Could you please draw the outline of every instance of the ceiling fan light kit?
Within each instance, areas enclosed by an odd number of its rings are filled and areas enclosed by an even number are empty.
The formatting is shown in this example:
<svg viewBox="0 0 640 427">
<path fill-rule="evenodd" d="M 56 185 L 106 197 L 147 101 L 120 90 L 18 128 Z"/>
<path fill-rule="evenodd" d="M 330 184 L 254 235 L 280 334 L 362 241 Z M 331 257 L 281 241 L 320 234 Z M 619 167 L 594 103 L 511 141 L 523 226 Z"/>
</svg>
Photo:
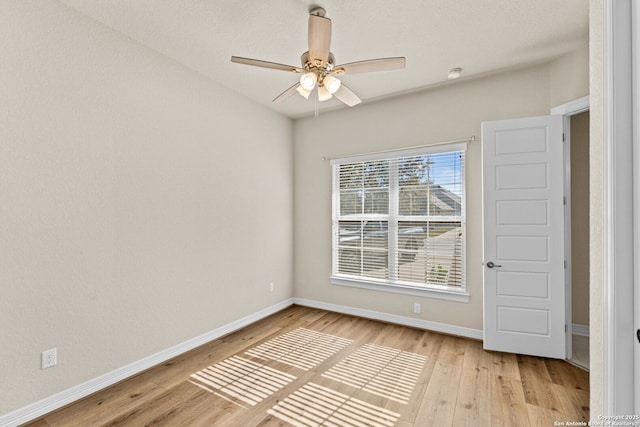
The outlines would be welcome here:
<svg viewBox="0 0 640 427">
<path fill-rule="evenodd" d="M 325 17 L 327 11 L 320 7 L 313 7 L 309 13 L 308 36 L 309 50 L 301 55 L 301 67 L 292 66 L 254 59 L 232 56 L 231 61 L 236 63 L 291 72 L 301 74 L 299 81 L 276 97 L 272 102 L 280 102 L 297 93 L 307 99 L 313 90 L 316 89 L 318 101 L 325 101 L 334 97 L 349 106 L 354 106 L 361 102 L 360 98 L 335 76 L 368 72 L 387 71 L 405 68 L 405 57 L 384 58 L 353 62 L 336 66 L 334 55 L 330 52 L 331 30 L 331 20 Z"/>
</svg>

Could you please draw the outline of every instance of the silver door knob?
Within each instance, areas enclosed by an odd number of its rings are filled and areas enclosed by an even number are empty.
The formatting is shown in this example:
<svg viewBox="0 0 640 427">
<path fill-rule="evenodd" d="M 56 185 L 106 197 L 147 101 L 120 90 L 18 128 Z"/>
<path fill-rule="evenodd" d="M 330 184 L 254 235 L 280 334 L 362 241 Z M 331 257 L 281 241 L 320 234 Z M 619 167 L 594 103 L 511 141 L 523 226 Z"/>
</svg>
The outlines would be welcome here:
<svg viewBox="0 0 640 427">
<path fill-rule="evenodd" d="M 491 261 L 490 261 L 486 263 L 486 265 L 488 268 L 501 267 L 502 267 L 502 265 L 498 265 Z"/>
</svg>

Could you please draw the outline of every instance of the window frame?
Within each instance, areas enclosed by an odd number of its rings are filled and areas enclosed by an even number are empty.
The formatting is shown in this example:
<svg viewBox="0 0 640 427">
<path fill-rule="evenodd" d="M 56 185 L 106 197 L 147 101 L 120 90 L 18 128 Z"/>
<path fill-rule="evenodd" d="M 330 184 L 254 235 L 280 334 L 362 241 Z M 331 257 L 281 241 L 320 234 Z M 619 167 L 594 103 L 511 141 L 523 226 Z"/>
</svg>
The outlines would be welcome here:
<svg viewBox="0 0 640 427">
<path fill-rule="evenodd" d="M 394 293 L 468 303 L 470 295 L 467 291 L 466 274 L 466 241 L 467 237 L 466 226 L 466 154 L 467 142 L 446 144 L 402 150 L 373 153 L 332 159 L 330 163 L 332 170 L 332 250 L 331 254 L 332 264 L 330 280 L 333 285 L 352 287 Z M 337 260 L 338 242 L 336 229 L 340 220 L 345 220 L 340 214 L 340 192 L 338 175 L 335 168 L 343 164 L 395 159 L 396 163 L 401 158 L 414 156 L 440 154 L 450 152 L 465 152 L 462 167 L 463 178 L 461 183 L 462 187 L 460 223 L 462 231 L 461 248 L 462 263 L 461 274 L 461 286 L 455 286 L 428 284 L 419 284 L 401 280 L 381 279 L 359 276 L 341 274 L 337 272 Z M 392 206 L 391 199 L 398 197 L 399 193 L 397 182 L 397 175 L 392 179 L 390 169 L 389 186 L 390 207 L 385 219 L 388 223 L 389 248 L 393 247 L 392 229 L 405 221 L 414 219 L 406 216 L 400 215 L 398 206 L 393 207 L 398 211 L 391 213 Z M 383 219 L 381 215 L 361 214 L 361 218 L 355 216 L 353 220 L 362 220 L 366 217 Z M 446 222 L 450 217 L 442 216 L 438 221 Z M 400 255 L 396 255 L 388 258 L 390 263 Z M 390 269 L 396 266 L 390 265 Z"/>
</svg>

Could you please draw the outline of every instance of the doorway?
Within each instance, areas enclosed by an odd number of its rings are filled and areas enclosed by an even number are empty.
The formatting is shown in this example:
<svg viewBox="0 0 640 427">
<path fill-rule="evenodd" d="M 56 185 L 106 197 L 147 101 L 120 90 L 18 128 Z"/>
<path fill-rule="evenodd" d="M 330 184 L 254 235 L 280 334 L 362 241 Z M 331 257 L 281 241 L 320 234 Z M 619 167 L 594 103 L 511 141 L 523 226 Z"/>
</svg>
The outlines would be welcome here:
<svg viewBox="0 0 640 427">
<path fill-rule="evenodd" d="M 568 361 L 589 371 L 589 232 L 589 110 L 569 116 L 570 173 L 570 225 L 571 308 L 572 354 Z"/>
<path fill-rule="evenodd" d="M 554 107 L 549 112 L 554 115 L 562 115 L 565 138 L 565 205 L 565 257 L 567 265 L 565 271 L 566 308 L 568 329 L 567 340 L 567 361 L 589 371 L 589 296 L 590 292 L 589 237 L 589 182 L 590 116 L 589 112 L 590 104 L 589 95 Z"/>
</svg>

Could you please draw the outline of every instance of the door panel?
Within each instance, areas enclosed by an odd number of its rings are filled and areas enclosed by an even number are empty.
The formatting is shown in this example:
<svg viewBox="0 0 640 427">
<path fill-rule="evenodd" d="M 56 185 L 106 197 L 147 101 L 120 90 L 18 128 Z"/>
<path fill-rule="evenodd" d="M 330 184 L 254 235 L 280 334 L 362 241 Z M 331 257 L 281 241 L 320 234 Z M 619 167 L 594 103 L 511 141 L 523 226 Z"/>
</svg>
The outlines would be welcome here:
<svg viewBox="0 0 640 427">
<path fill-rule="evenodd" d="M 564 359 L 566 351 L 564 265 L 564 170 L 561 116 L 544 116 L 482 123 L 483 156 L 483 212 L 484 272 L 484 345 L 486 349 Z"/>
<path fill-rule="evenodd" d="M 549 289 L 549 276 L 545 273 L 526 273 L 502 271 L 496 271 L 496 293 L 498 297 L 539 298 L 548 299 L 550 294 Z"/>
<path fill-rule="evenodd" d="M 511 201 L 496 201 L 496 225 L 502 226 L 519 225 L 548 225 L 548 200 L 513 200 Z"/>
<path fill-rule="evenodd" d="M 504 165 L 496 166 L 495 171 L 495 190 L 519 190 L 546 189 L 548 185 L 547 178 L 548 172 L 545 164 L 517 164 L 513 165 Z"/>
</svg>

